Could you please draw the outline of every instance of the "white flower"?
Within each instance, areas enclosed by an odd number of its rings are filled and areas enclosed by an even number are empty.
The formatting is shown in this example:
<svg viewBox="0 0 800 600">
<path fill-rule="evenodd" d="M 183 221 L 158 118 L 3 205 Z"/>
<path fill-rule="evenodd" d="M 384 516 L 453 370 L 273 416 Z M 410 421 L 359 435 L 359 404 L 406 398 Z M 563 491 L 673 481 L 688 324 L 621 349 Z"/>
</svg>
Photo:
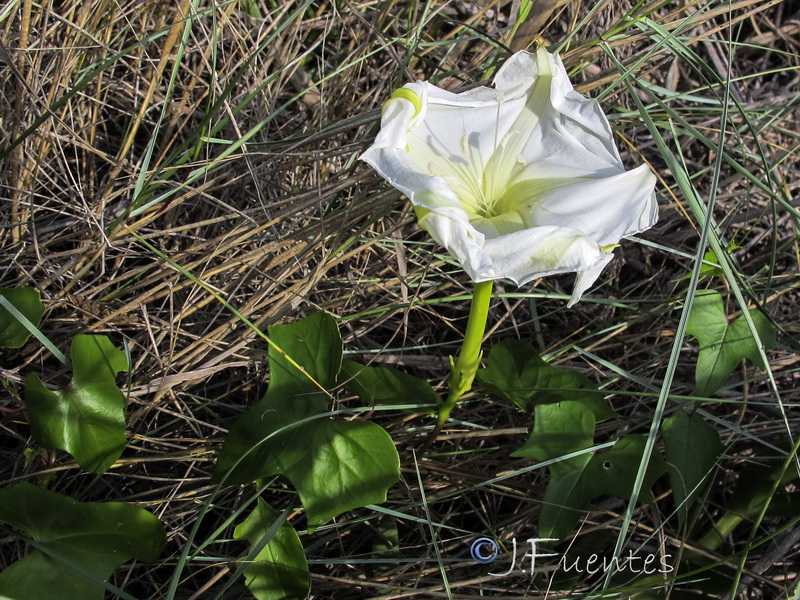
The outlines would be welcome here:
<svg viewBox="0 0 800 600">
<path fill-rule="evenodd" d="M 612 258 L 611 249 L 624 237 L 650 228 L 657 220 L 657 206 L 654 192 L 655 178 L 646 164 L 626 172 L 615 146 L 610 126 L 598 103 L 574 91 L 560 59 L 540 48 L 535 55 L 523 52 L 511 56 L 496 74 L 494 88 L 482 87 L 461 93 L 452 93 L 425 82 L 406 84 L 385 104 L 380 134 L 361 158 L 412 201 L 421 226 L 456 258 L 475 282 L 506 278 L 520 285 L 542 276 L 573 271 L 578 273 L 570 304 L 576 303 Z"/>
</svg>

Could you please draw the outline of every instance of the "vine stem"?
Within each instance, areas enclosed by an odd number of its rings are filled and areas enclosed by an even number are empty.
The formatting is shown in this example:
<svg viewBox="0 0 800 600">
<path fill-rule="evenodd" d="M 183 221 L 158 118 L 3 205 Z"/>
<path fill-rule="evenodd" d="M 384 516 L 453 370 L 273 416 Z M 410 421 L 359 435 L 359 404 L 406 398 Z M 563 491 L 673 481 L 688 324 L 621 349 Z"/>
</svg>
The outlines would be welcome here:
<svg viewBox="0 0 800 600">
<path fill-rule="evenodd" d="M 460 398 L 471 389 L 482 356 L 481 347 L 488 315 L 493 285 L 493 281 L 475 283 L 466 331 L 460 352 L 456 361 L 450 356 L 451 369 L 448 381 L 449 392 L 446 399 L 439 408 L 437 422 L 422 448 L 420 454 L 424 454 L 438 436 Z"/>
</svg>

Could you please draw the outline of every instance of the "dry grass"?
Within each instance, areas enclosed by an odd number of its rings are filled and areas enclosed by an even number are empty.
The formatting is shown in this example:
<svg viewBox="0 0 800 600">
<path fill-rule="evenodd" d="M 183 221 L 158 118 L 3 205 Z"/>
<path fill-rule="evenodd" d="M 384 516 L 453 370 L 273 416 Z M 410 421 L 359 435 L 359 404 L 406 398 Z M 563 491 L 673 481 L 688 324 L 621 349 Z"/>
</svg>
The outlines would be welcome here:
<svg viewBox="0 0 800 600">
<path fill-rule="evenodd" d="M 40 454 L 28 465 L 22 452 L 31 447 L 22 394 L 24 374 L 34 370 L 56 385 L 68 374 L 37 342 L 2 354 L 2 481 L 37 481 L 82 500 L 127 500 L 151 509 L 166 523 L 170 541 L 162 563 L 119 570 L 114 582 L 141 599 L 161 597 L 179 551 L 212 487 L 208 475 L 229 422 L 262 395 L 266 384 L 263 342 L 216 298 L 223 297 L 259 328 L 324 309 L 341 318 L 346 348 L 363 360 L 396 364 L 441 386 L 465 321 L 470 282 L 420 231 L 403 199 L 356 159 L 376 131 L 379 108 L 392 88 L 415 76 L 453 87 L 477 83 L 506 33 L 511 3 L 310 2 L 263 4 L 261 19 L 247 15 L 245 3 L 158 4 L 22 0 L 2 13 L 0 124 L 1 287 L 37 287 L 48 308 L 41 330 L 62 350 L 77 333 L 103 333 L 130 350 L 128 449 L 105 476 L 85 476 L 65 454 Z M 643 237 L 657 245 L 627 243 L 593 295 L 571 312 L 563 309 L 570 278 L 553 278 L 523 290 L 501 285 L 493 310 L 491 340 L 518 335 L 605 386 L 626 430 L 643 432 L 648 425 L 675 333 L 683 291 L 699 238 L 698 225 L 597 41 L 603 34 L 627 66 L 646 56 L 636 75 L 679 96 L 668 103 L 681 120 L 663 134 L 676 147 L 702 199 L 709 195 L 714 155 L 693 130 L 715 141 L 722 125 L 709 80 L 726 75 L 727 40 L 738 39 L 730 93 L 741 106 L 726 123 L 728 151 L 752 176 L 723 165 L 714 213 L 751 298 L 763 306 L 781 330 L 780 345 L 769 356 L 793 428 L 797 426 L 798 218 L 788 207 L 797 193 L 799 23 L 788 2 L 652 3 L 651 19 L 682 38 L 708 65 L 698 70 L 647 31 L 619 20 L 629 5 L 612 0 L 579 27 L 590 6 L 569 2 L 549 18 L 545 40 L 559 44 L 575 33 L 563 56 L 582 92 L 602 93 L 629 165 L 648 160 L 660 176 L 661 222 Z M 481 532 L 503 539 L 533 536 L 545 479 L 525 461 L 508 456 L 525 438 L 530 419 L 510 407 L 483 398 L 460 409 L 432 455 L 415 464 L 411 457 L 430 421 L 393 412 L 374 416 L 395 438 L 406 466 L 387 506 L 410 517 L 399 525 L 404 564 L 381 574 L 359 560 L 370 556 L 376 513 L 365 508 L 302 538 L 311 564 L 313 598 L 447 598 L 426 520 L 436 523 L 442 556 L 460 559 L 446 567 L 452 598 L 544 596 L 547 582 L 492 578 L 469 559 L 469 543 Z M 769 443 L 785 446 L 787 427 L 764 378 L 749 366 L 719 404 L 707 405 L 729 447 L 728 475 L 706 500 L 712 520 L 733 485 L 743 458 Z M 754 548 L 747 563 L 752 598 L 778 597 L 797 573 L 797 549 Z M 187 567 L 177 598 L 209 598 L 244 546 L 220 541 Z M 635 513 L 634 541 L 676 554 L 690 535 L 665 525 L 669 491 L 662 485 L 663 498 Z M 616 531 L 625 503 L 612 499 L 595 505 L 582 531 Z M 208 535 L 251 490 L 224 489 L 199 534 Z M 688 340 L 671 393 L 692 396 L 694 347 Z M 785 541 L 784 520 L 771 516 L 759 531 Z M 732 562 L 750 532 L 743 529 L 721 558 Z M 1 552 L 6 565 L 19 556 L 24 544 L 15 541 Z M 598 582 L 591 578 L 576 583 L 570 595 L 581 596 Z M 141 242 L 147 240 L 186 272 L 174 269 Z M 276 491 L 270 501 L 281 506 L 287 494 Z"/>
</svg>

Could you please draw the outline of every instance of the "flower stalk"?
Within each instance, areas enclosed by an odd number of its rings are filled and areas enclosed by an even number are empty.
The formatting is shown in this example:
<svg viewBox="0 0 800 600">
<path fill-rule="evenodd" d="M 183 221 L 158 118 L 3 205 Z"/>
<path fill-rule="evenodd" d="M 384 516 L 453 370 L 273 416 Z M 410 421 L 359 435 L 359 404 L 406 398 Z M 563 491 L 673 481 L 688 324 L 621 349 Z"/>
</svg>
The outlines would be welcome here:
<svg viewBox="0 0 800 600">
<path fill-rule="evenodd" d="M 493 280 L 475 283 L 465 336 L 457 360 L 450 357 L 451 369 L 448 381 L 449 392 L 447 397 L 439 408 L 437 421 L 436 425 L 424 447 L 426 449 L 438 435 L 449 418 L 451 412 L 463 395 L 470 390 L 479 367 L 482 354 L 481 346 L 485 331 L 488 315 L 493 285 Z"/>
</svg>

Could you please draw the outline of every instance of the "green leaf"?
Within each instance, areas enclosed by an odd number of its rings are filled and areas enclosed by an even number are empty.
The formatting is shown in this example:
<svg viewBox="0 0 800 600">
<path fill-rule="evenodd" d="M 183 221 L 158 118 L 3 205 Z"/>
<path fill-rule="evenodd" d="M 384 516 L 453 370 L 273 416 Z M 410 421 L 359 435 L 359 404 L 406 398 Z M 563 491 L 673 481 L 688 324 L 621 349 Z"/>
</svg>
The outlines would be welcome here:
<svg viewBox="0 0 800 600">
<path fill-rule="evenodd" d="M 18 311 L 34 326 L 38 326 L 46 308 L 41 302 L 38 290 L 31 288 L 0 288 L 0 296 L 8 302 Z M 11 348 L 18 348 L 24 345 L 32 333 L 5 307 L 0 304 L 0 347 Z"/>
<path fill-rule="evenodd" d="M 329 519 L 354 508 L 385 502 L 387 490 L 399 480 L 399 457 L 390 436 L 377 424 L 361 421 L 337 421 L 321 419 L 305 424 L 281 444 L 269 443 L 271 458 L 264 466 L 264 476 L 285 475 L 297 490 L 312 528 Z"/>
<path fill-rule="evenodd" d="M 429 413 L 435 411 L 440 401 L 439 396 L 428 382 L 413 376 L 401 372 L 391 367 L 375 367 L 365 366 L 350 360 L 343 360 L 339 380 L 349 392 L 357 396 L 363 401 L 371 405 L 418 405 L 414 412 Z"/>
<path fill-rule="evenodd" d="M 615 413 L 603 399 L 603 395 L 589 379 L 578 372 L 549 365 L 536 352 L 531 344 L 522 340 L 510 339 L 493 346 L 489 354 L 487 368 L 478 371 L 477 377 L 493 395 L 517 405 L 524 410 L 530 410 L 541 404 L 548 404 L 571 400 L 583 402 L 594 412 L 597 422 L 615 417 Z"/>
<path fill-rule="evenodd" d="M 595 454 L 582 470 L 571 471 L 559 479 L 552 477 L 545 494 L 545 502 L 541 510 L 539 528 L 540 537 L 562 539 L 571 531 L 590 502 L 599 496 L 608 495 L 628 499 L 631 495 L 646 443 L 646 436 L 632 434 L 622 438 L 609 450 Z M 649 489 L 664 472 L 666 467 L 660 454 L 656 452 L 651 456 L 645 475 L 639 497 L 642 502 L 650 503 L 653 499 Z"/>
<path fill-rule="evenodd" d="M 724 271 L 718 266 L 719 262 L 715 252 L 708 250 L 703 257 L 703 263 L 701 266 L 699 279 L 703 279 L 710 276 L 724 278 Z M 677 279 L 676 281 L 688 280 L 692 277 L 691 272 Z M 730 252 L 736 248 L 729 248 Z"/>
<path fill-rule="evenodd" d="M 0 594 L 15 600 L 51 600 L 55 598 L 72 598 L 84 600 L 101 600 L 104 596 L 104 583 L 118 566 L 132 559 L 151 561 L 159 556 L 165 544 L 165 533 L 161 522 L 152 514 L 134 505 L 120 502 L 98 503 L 84 503 L 27 483 L 20 483 L 0 491 L 0 520 L 25 532 L 36 549 L 0 573 Z"/>
<path fill-rule="evenodd" d="M 303 600 L 308 596 L 309 582 L 309 574 L 307 562 L 301 542 L 295 530 L 289 523 L 284 521 L 268 542 L 257 554 L 245 571 L 245 585 L 258 600 Z M 279 512 L 269 507 L 260 497 L 257 505 L 245 521 L 235 528 L 234 539 L 246 539 L 253 547 L 257 546 L 280 516 Z"/>
<path fill-rule="evenodd" d="M 264 18 L 259 8 L 258 3 L 254 0 L 240 0 L 238 4 L 243 11 L 255 19 L 261 20 Z"/>
<path fill-rule="evenodd" d="M 700 279 L 710 276 L 724 278 L 724 272 L 718 265 L 719 261 L 715 253 L 711 249 L 705 253 L 703 261 L 704 261 L 700 269 Z M 728 250 L 732 252 L 736 249 L 729 247 Z M 714 264 L 707 264 L 712 263 Z"/>
<path fill-rule="evenodd" d="M 771 513 L 771 508 L 777 506 L 780 510 L 788 505 L 796 504 L 797 493 L 791 494 L 786 490 L 786 485 L 799 478 L 797 470 L 787 464 L 785 456 L 774 456 L 770 457 L 756 456 L 751 457 L 738 476 L 734 490 L 727 504 L 727 509 L 698 541 L 699 545 L 715 550 L 721 546 L 745 520 L 757 517 L 768 503 L 767 515 Z M 799 513 L 795 512 L 790 516 L 794 517 Z"/>
<path fill-rule="evenodd" d="M 402 556 L 400 549 L 399 532 L 396 519 L 390 515 L 385 515 L 378 519 L 374 526 L 375 534 L 372 547 L 371 559 L 382 559 L 386 562 L 377 562 L 371 565 L 369 570 L 373 577 L 380 575 L 400 566 L 400 562 L 396 560 Z M 371 521 L 366 524 L 372 525 Z"/>
<path fill-rule="evenodd" d="M 529 457 L 541 462 L 557 458 L 592 446 L 595 428 L 595 415 L 588 406 L 577 400 L 536 406 L 533 429 L 527 442 L 517 450 L 511 456 Z M 551 478 L 560 479 L 572 471 L 582 470 L 591 459 L 593 455 L 588 452 L 578 456 L 549 465 Z"/>
<path fill-rule="evenodd" d="M 662 431 L 668 474 L 678 512 L 679 523 L 683 524 L 688 516 L 688 512 L 701 490 L 702 484 L 712 471 L 724 448 L 716 431 L 702 420 L 700 416 L 695 413 L 690 416 L 681 411 L 672 417 L 665 419 L 662 425 Z"/>
<path fill-rule="evenodd" d="M 785 462 L 785 457 L 765 457 L 757 456 L 749 459 L 753 462 L 746 463 L 740 474 L 728 504 L 728 510 L 744 517 L 749 518 L 757 516 L 766 502 L 773 502 L 782 497 L 786 497 L 785 486 L 798 478 L 797 469 L 790 467 L 784 470 Z M 776 489 L 775 483 L 780 479 Z M 773 489 L 777 490 L 773 496 Z"/>
<path fill-rule="evenodd" d="M 757 343 L 742 315 L 730 323 L 724 311 L 722 296 L 718 292 L 707 290 L 698 292 L 686 328 L 688 333 L 696 338 L 701 346 L 696 369 L 696 385 L 698 395 L 708 397 L 715 393 L 725 382 L 742 360 L 746 358 L 761 368 L 765 369 Z M 776 338 L 774 330 L 765 316 L 758 309 L 751 309 L 750 313 L 762 344 L 767 348 L 774 344 Z"/>
<path fill-rule="evenodd" d="M 611 495 L 626 499 L 630 497 L 646 444 L 646 436 L 631 434 L 622 438 L 611 448 L 594 456 L 587 466 L 583 476 L 584 486 L 591 500 L 601 495 Z M 645 503 L 653 502 L 653 497 L 649 490 L 653 484 L 666 470 L 666 466 L 659 452 L 654 451 L 648 464 L 639 498 Z"/>
<path fill-rule="evenodd" d="M 582 480 L 583 470 L 576 470 L 567 473 L 559 479 L 551 477 L 544 494 L 542 507 L 539 517 L 539 537 L 563 541 L 578 522 L 589 503 L 590 499 L 584 489 Z"/>
<path fill-rule="evenodd" d="M 236 421 L 220 453 L 215 471 L 217 481 L 228 472 L 225 483 L 246 483 L 277 475 L 285 476 L 297 490 L 311 528 L 352 508 L 385 501 L 387 491 L 399 478 L 399 457 L 390 437 L 379 425 L 360 421 L 335 421 L 322 417 L 315 419 L 328 405 L 328 394 L 325 389 L 334 389 L 342 360 L 342 342 L 333 317 L 318 312 L 294 324 L 271 327 L 268 332 L 272 340 L 283 352 L 270 348 L 270 386 L 263 400 Z M 292 359 L 302 370 L 291 364 Z"/>
<path fill-rule="evenodd" d="M 324 411 L 328 407 L 329 395 L 325 390 L 334 389 L 342 360 L 342 342 L 335 320 L 330 315 L 320 312 L 311 315 L 293 324 L 270 326 L 267 333 L 274 344 L 269 350 L 270 381 L 268 390 L 263 399 L 235 422 L 219 454 L 214 475 L 218 482 L 227 471 L 226 484 L 247 483 L 268 476 L 264 467 L 275 447 L 298 435 L 297 431 L 292 429 L 295 424 Z"/>
<path fill-rule="evenodd" d="M 126 399 L 115 382 L 116 373 L 129 369 L 126 355 L 115 348 L 106 336 L 81 335 L 73 338 L 72 346 L 73 379 L 64 390 L 49 391 L 35 373 L 29 374 L 26 381 L 25 398 L 32 435 L 44 447 L 68 451 L 83 469 L 90 472 L 103 473 L 120 456 L 126 444 L 125 429 L 125 413 Z"/>
</svg>

